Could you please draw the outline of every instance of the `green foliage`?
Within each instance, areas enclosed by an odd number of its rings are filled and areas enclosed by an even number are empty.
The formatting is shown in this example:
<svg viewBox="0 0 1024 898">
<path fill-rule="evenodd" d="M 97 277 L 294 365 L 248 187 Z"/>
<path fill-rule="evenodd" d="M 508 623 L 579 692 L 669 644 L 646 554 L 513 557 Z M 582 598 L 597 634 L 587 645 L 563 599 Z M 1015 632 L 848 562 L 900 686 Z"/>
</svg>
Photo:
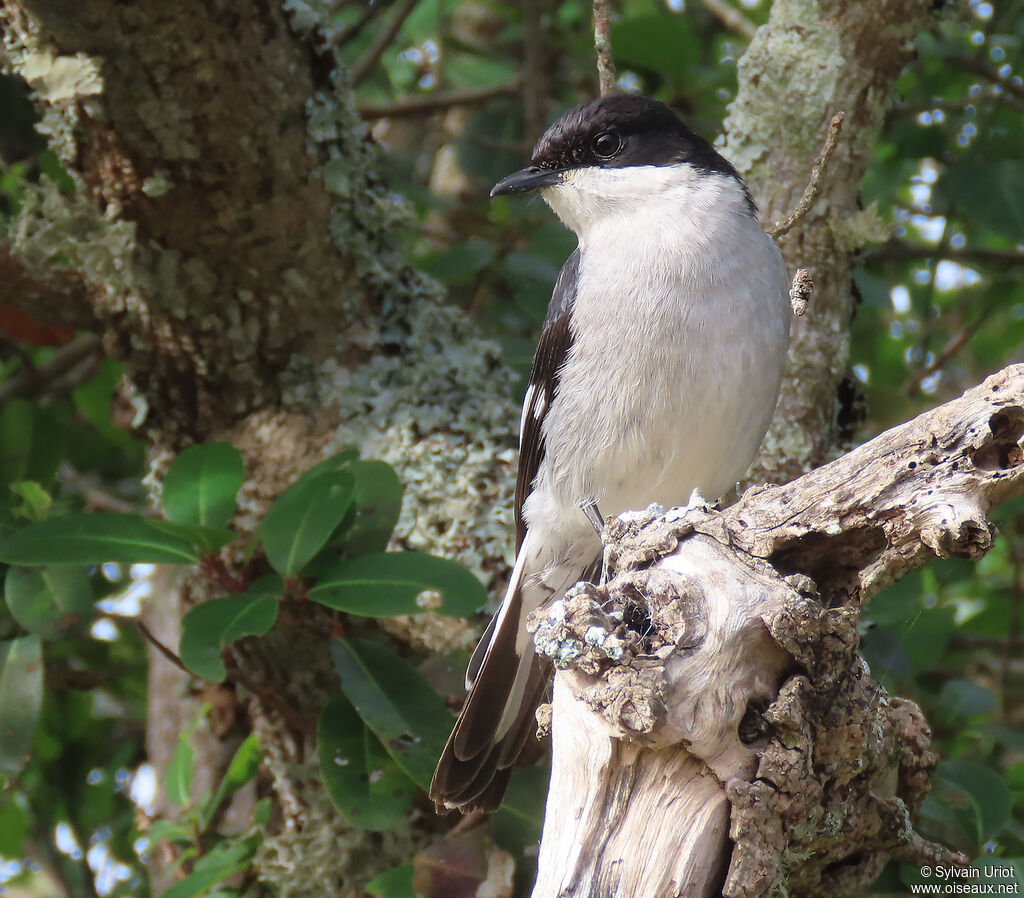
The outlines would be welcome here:
<svg viewBox="0 0 1024 898">
<path fill-rule="evenodd" d="M 229 569 L 217 553 L 239 537 L 231 527 L 244 470 L 241 454 L 225 443 L 192 446 L 172 463 L 162 488 L 163 519 L 143 516 L 142 445 L 111 423 L 110 406 L 122 376 L 118 363 L 105 358 L 92 375 L 58 390 L 0 400 L 0 741 L 0 772 L 11 780 L 0 794 L 0 854 L 12 859 L 51 854 L 72 894 L 90 894 L 94 871 L 52 844 L 56 825 L 66 827 L 81 847 L 100 843 L 123 872 L 110 888 L 114 898 L 148 896 L 128 780 L 144 759 L 146 647 L 114 599 L 141 576 L 133 563 L 201 564 L 221 592 L 186 614 L 178 653 L 197 678 L 230 681 L 232 643 L 279 629 L 309 600 L 332 610 L 344 630 L 367 634 L 367 617 L 424 612 L 468 616 L 484 602 L 481 585 L 454 564 L 412 553 L 385 553 L 402 505 L 402 483 L 388 465 L 341 452 L 296 481 L 262 520 L 258 538 L 228 551 L 246 561 Z M 1024 228 L 1021 97 L 1022 5 L 970 2 L 917 38 L 917 55 L 901 78 L 860 195 L 893 227 L 889 243 L 862 249 L 851 351 L 855 389 L 865 396 L 869 415 L 855 438 L 867 437 L 963 390 L 1019 354 L 1024 316 L 1020 247 Z M 524 164 L 540 129 L 555 112 L 593 93 L 589 4 L 570 0 L 537 5 L 539 22 L 527 22 L 524 4 L 421 0 L 358 88 L 357 103 L 370 105 L 513 82 L 523 75 L 526 43 L 540 51 L 535 120 L 522 96 L 507 96 L 412 118 L 394 115 L 374 125 L 387 146 L 380 177 L 410 200 L 418 225 L 405 236 L 409 258 L 443 283 L 448 296 L 501 344 L 507 366 L 525 375 L 557 271 L 576 241 L 538 201 L 487 200 L 491 184 Z M 943 761 L 921 823 L 926 835 L 1009 864 L 1024 855 L 1024 694 L 1020 658 L 1024 595 L 1024 504 L 999 511 L 1000 542 L 979 565 L 943 561 L 896 584 L 865 609 L 862 652 L 889 691 L 918 701 L 932 725 Z M 320 714 L 318 737 L 324 784 L 351 825 L 385 832 L 410 813 L 452 719 L 442 697 L 461 694 L 460 678 L 410 650 L 399 657 L 376 641 L 350 638 L 332 647 L 341 690 Z M 714 138 L 735 88 L 736 61 L 747 43 L 697 2 L 676 13 L 660 0 L 619 3 L 612 37 L 623 84 L 672 103 L 701 134 Z M 190 797 L 194 774 L 187 735 L 162 786 L 180 802 L 182 819 L 152 821 L 148 851 L 171 849 L 183 876 L 165 896 L 238 895 L 227 875 L 250 866 L 270 807 L 261 804 L 248 830 L 227 840 L 216 832 L 217 811 L 256 768 L 259 747 L 247 740 L 212 794 Z M 34 131 L 31 103 L 0 76 L 0 228 L 12 220 L 35 182 L 46 176 L 71 193 L 76 186 Z M 496 843 L 517 855 L 536 843 L 546 772 L 539 768 L 516 773 L 505 805 L 489 822 Z M 47 363 L 57 350 L 0 337 L 0 389 L 21 372 Z M 367 24 L 342 44 L 345 61 L 364 58 L 400 5 L 379 2 Z M 365 889 L 384 898 L 411 897 L 412 868 L 406 864 L 375 877 Z M 340 33 L 362 19 L 366 4 L 331 4 Z M 893 866 L 878 885 L 903 894 L 911 873 Z M 769 3 L 732 3 L 755 26 L 767 20 Z M 344 178 L 344 164 L 327 162 L 325 179 Z"/>
<path fill-rule="evenodd" d="M 209 682 L 222 682 L 227 674 L 221 655 L 222 646 L 246 636 L 263 636 L 271 629 L 277 617 L 278 604 L 284 593 L 284 582 L 276 575 L 267 575 L 256 582 L 241 594 L 207 601 L 190 610 L 183 618 L 183 633 L 180 644 L 180 658 L 192 672 Z"/>
<path fill-rule="evenodd" d="M 345 695 L 337 694 L 330 699 L 322 711 L 318 726 L 318 749 L 323 779 L 332 800 L 353 828 L 385 832 L 396 824 L 411 810 L 417 787 L 387 753 L 378 738 L 370 731 Z"/>
<path fill-rule="evenodd" d="M 256 805 L 249 827 L 240 834 L 225 838 L 211 829 L 225 803 L 257 775 L 260 757 L 256 736 L 250 735 L 241 743 L 214 792 L 193 799 L 194 752 L 189 741 L 210 708 L 206 705 L 181 735 L 167 772 L 166 786 L 168 798 L 183 811 L 180 820 L 158 820 L 150 829 L 148 836 L 150 843 L 164 842 L 176 848 L 178 866 L 188 865 L 190 869 L 163 893 L 161 898 L 195 898 L 212 895 L 211 889 L 238 873 L 249 869 L 262 842 L 262 832 L 269 819 L 270 804 L 267 798 Z"/>
<path fill-rule="evenodd" d="M 365 890 L 371 895 L 381 898 L 416 898 L 412 882 L 414 869 L 412 865 L 403 865 L 380 874 L 367 883 Z"/>
<path fill-rule="evenodd" d="M 228 443 L 196 444 L 182 452 L 169 467 L 164 481 L 162 502 L 166 518 L 173 523 L 223 529 L 229 524 L 234 513 L 236 496 L 245 478 L 244 460 L 240 452 Z"/>
<path fill-rule="evenodd" d="M 367 726 L 401 770 L 422 789 L 428 789 L 436 762 L 448 736 L 453 721 L 442 700 L 419 671 L 379 643 L 361 639 L 335 640 L 331 646 L 331 655 L 340 679 L 343 693 Z M 322 769 L 327 761 L 321 759 Z"/>
<path fill-rule="evenodd" d="M 428 609 L 453 617 L 470 617 L 482 608 L 487 598 L 486 592 L 476 577 L 457 563 L 418 552 L 407 551 L 400 553 L 371 553 L 341 560 L 326 570 L 309 593 L 309 598 L 328 607 L 358 615 L 383 617 L 419 613 Z M 427 591 L 440 593 L 441 599 L 436 604 L 422 603 L 419 598 Z"/>
<path fill-rule="evenodd" d="M 274 569 L 286 577 L 296 574 L 321 550 L 344 517 L 353 499 L 355 481 L 350 472 L 333 470 L 322 471 L 317 469 L 302 476 L 277 499 L 262 522 L 260 532 L 267 557 Z"/>
<path fill-rule="evenodd" d="M 27 762 L 35 733 L 43 689 L 43 671 L 41 642 L 37 635 L 28 635 L 0 643 L 0 774 L 10 778 L 18 774 Z"/>
</svg>

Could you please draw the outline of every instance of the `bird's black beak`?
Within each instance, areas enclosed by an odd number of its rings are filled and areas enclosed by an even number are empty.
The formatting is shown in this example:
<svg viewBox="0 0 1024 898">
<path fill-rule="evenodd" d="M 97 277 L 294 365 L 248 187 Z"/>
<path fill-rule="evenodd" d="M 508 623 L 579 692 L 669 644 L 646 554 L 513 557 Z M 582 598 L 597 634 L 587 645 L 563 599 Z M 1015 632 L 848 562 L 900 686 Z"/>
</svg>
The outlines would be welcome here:
<svg viewBox="0 0 1024 898">
<path fill-rule="evenodd" d="M 535 167 L 529 167 L 506 177 L 497 183 L 490 192 L 491 197 L 502 195 L 518 194 L 531 192 L 544 187 L 554 186 L 560 183 L 563 172 L 559 170 L 548 170 Z"/>
</svg>

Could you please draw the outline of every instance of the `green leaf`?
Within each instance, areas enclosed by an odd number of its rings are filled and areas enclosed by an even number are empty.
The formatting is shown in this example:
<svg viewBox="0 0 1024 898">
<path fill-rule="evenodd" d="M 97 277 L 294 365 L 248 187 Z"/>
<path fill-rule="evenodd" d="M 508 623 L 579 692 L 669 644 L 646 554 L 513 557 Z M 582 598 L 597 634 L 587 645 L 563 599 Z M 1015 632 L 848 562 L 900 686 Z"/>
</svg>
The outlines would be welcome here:
<svg viewBox="0 0 1024 898">
<path fill-rule="evenodd" d="M 681 80 L 687 77 L 694 62 L 700 59 L 700 47 L 687 16 L 656 14 L 638 16 L 616 23 L 612 29 L 612 45 L 615 49 L 616 63 L 623 69 L 632 68 L 643 71 L 655 73 L 660 77 L 673 76 Z"/>
<path fill-rule="evenodd" d="M 219 784 L 215 793 L 200 813 L 200 828 L 205 831 L 221 805 L 236 792 L 248 783 L 257 773 L 261 757 L 258 741 L 255 734 L 250 734 L 241 744 L 233 757 L 225 774 Z"/>
<path fill-rule="evenodd" d="M 286 577 L 295 575 L 320 551 L 342 520 L 351 503 L 356 482 L 351 474 L 343 471 L 331 471 L 311 477 L 304 475 L 283 493 L 274 503 L 261 524 L 260 531 L 267 557 L 274 569 Z"/>
<path fill-rule="evenodd" d="M 393 553 L 377 553 L 343 559 L 331 566 L 309 592 L 309 599 L 332 608 L 359 615 L 381 617 L 418 613 L 428 610 L 455 617 L 469 617 L 482 607 L 487 601 L 486 590 L 471 572 L 456 562 L 412 551 Z M 441 603 L 435 607 L 418 602 L 418 597 L 427 590 L 441 592 Z"/>
<path fill-rule="evenodd" d="M 194 833 L 192 828 L 189 824 L 163 819 L 159 819 L 151 824 L 146 836 L 151 846 L 160 841 L 167 841 L 178 844 L 192 844 Z"/>
<path fill-rule="evenodd" d="M 270 630 L 276 619 L 279 601 L 283 593 L 283 582 L 278 575 L 268 575 L 255 582 L 243 593 L 225 598 L 209 600 L 188 611 L 184 617 L 179 652 L 182 661 L 193 673 L 210 682 L 222 682 L 227 675 L 221 656 L 221 646 L 245 636 L 263 636 Z"/>
<path fill-rule="evenodd" d="M 37 635 L 29 635 L 0 643 L 0 774 L 11 777 L 20 772 L 31 750 L 39 716 L 43 692 L 43 666 L 41 642 Z"/>
<path fill-rule="evenodd" d="M 250 840 L 238 842 L 230 840 L 217 845 L 196 861 L 192 873 L 177 882 L 164 892 L 161 898 L 198 898 L 207 894 L 212 887 L 231 876 L 248 868 L 251 864 L 253 851 Z"/>
<path fill-rule="evenodd" d="M 347 698 L 339 693 L 331 698 L 322 711 L 318 725 L 318 747 L 322 777 L 332 800 L 353 827 L 363 830 L 384 831 L 391 829 L 409 812 L 417 788 L 386 753 L 379 741 L 366 727 Z"/>
<path fill-rule="evenodd" d="M 183 732 L 179 734 L 177 745 L 166 773 L 165 789 L 169 801 L 179 807 L 188 807 L 191 803 L 190 795 L 194 763 L 194 751 L 190 744 L 191 736 L 211 707 L 207 703 L 200 710 Z"/>
<path fill-rule="evenodd" d="M 52 481 L 63 455 L 63 432 L 51 414 L 26 400 L 15 398 L 0 408 L 0 488 L 19 481 L 35 481 L 44 486 Z"/>
<path fill-rule="evenodd" d="M 1010 821 L 1013 807 L 1013 797 L 1004 778 L 982 765 L 968 762 L 952 761 L 941 761 L 936 770 L 934 779 L 942 781 L 966 799 L 971 809 L 967 814 L 958 814 L 967 832 L 973 837 L 979 846 L 998 835 Z"/>
<path fill-rule="evenodd" d="M 521 853 L 525 847 L 537 844 L 540 839 L 545 805 L 550 777 L 550 769 L 544 765 L 517 768 L 513 773 L 503 802 L 492 818 L 492 825 L 495 841 L 501 847 L 513 853 Z"/>
<path fill-rule="evenodd" d="M 163 487 L 162 502 L 167 519 L 175 523 L 213 528 L 226 528 L 234 514 L 236 497 L 245 477 L 244 459 L 240 452 L 227 442 L 195 444 L 179 454 L 168 470 Z"/>
<path fill-rule="evenodd" d="M 403 489 L 400 478 L 393 468 L 385 462 L 370 460 L 366 461 L 354 461 L 348 468 L 355 478 L 353 501 L 355 512 L 354 521 L 344 537 L 344 551 L 350 555 L 360 555 L 384 550 L 398 521 L 402 505 Z"/>
<path fill-rule="evenodd" d="M 15 532 L 0 547 L 0 561 L 13 565 L 98 564 L 107 562 L 126 563 L 166 563 L 193 564 L 199 560 L 194 547 L 178 536 L 163 531 L 151 520 L 137 515 L 96 512 L 69 514 L 35 524 Z"/>
<path fill-rule="evenodd" d="M 1017 754 L 1024 756 L 1024 732 L 1016 729 L 999 725 L 983 725 L 978 728 L 980 732 L 986 735 Z"/>
<path fill-rule="evenodd" d="M 949 197 L 957 212 L 963 213 L 974 224 L 982 225 L 995 232 L 1011 237 L 1024 235 L 1024 164 L 1017 160 L 1007 159 L 988 161 L 981 165 L 976 158 L 966 158 L 948 167 L 944 172 L 938 185 Z"/>
<path fill-rule="evenodd" d="M 431 688 L 422 674 L 388 649 L 369 640 L 353 639 L 332 641 L 331 653 L 335 668 L 339 675 L 343 692 L 367 726 L 380 741 L 386 751 L 411 780 L 425 790 L 429 787 L 435 765 L 447 738 L 453 721 L 442 698 Z"/>
<path fill-rule="evenodd" d="M 83 568 L 69 566 L 52 566 L 40 568 L 11 567 L 5 577 L 4 594 L 11 615 L 24 629 L 50 639 L 63 630 L 83 623 L 91 617 L 94 599 L 89 577 Z"/>
<path fill-rule="evenodd" d="M 996 698 L 989 690 L 971 680 L 965 679 L 955 679 L 945 683 L 939 696 L 938 702 L 942 713 L 950 718 L 970 717 L 988 712 L 996 706 Z"/>
<path fill-rule="evenodd" d="M 416 898 L 416 894 L 413 888 L 413 878 L 414 868 L 412 864 L 406 864 L 383 872 L 366 884 L 365 891 L 378 898 Z"/>
<path fill-rule="evenodd" d="M 0 791 L 0 856 L 10 859 L 23 857 L 23 842 L 28 830 L 28 820 L 25 812 L 16 800 L 16 793 L 12 790 Z"/>
<path fill-rule="evenodd" d="M 28 480 L 11 483 L 9 490 L 22 501 L 12 510 L 15 516 L 34 523 L 46 519 L 53 504 L 53 499 L 37 482 Z"/>
<path fill-rule="evenodd" d="M 206 527 L 199 525 L 186 525 L 159 519 L 146 518 L 150 526 L 165 533 L 179 538 L 187 542 L 203 553 L 214 553 L 218 551 L 237 537 L 236 533 L 230 529 Z"/>
</svg>

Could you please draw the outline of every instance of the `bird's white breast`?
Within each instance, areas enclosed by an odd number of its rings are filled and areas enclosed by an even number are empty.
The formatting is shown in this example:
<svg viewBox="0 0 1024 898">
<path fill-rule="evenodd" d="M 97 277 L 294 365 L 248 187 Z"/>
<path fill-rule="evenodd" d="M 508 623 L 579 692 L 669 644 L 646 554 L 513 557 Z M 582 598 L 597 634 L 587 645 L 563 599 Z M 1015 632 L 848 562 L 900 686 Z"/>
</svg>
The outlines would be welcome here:
<svg viewBox="0 0 1024 898">
<path fill-rule="evenodd" d="M 573 343 L 544 425 L 545 459 L 524 510 L 529 527 L 538 522 L 551 536 L 580 534 L 588 525 L 576 506 L 586 500 L 596 501 L 603 515 L 642 508 L 655 501 L 667 506 L 684 504 L 695 486 L 711 499 L 728 490 L 749 466 L 773 414 L 783 371 L 791 316 L 786 271 L 778 250 L 745 208 L 745 197 L 735 179 L 717 174 L 671 179 L 676 167 L 649 168 L 653 186 L 638 183 L 635 169 L 596 171 L 600 183 L 569 184 L 546 192 L 545 199 L 579 233 L 581 252 L 578 287 L 572 314 Z"/>
</svg>

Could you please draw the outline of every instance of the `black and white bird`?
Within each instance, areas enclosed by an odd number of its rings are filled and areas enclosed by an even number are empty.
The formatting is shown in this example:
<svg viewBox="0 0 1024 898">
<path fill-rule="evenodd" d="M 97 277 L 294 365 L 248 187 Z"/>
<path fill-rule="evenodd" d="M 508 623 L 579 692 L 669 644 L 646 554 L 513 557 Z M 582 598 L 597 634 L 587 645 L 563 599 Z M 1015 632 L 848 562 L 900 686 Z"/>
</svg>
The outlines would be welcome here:
<svg viewBox="0 0 1024 898">
<path fill-rule="evenodd" d="M 749 465 L 772 419 L 782 379 L 791 320 L 786 269 L 778 249 L 757 222 L 755 204 L 733 166 L 659 101 L 635 96 L 609 96 L 572 107 L 550 126 L 534 149 L 531 166 L 498 182 L 491 196 L 537 191 L 579 241 L 560 273 L 542 330 L 523 409 L 515 506 L 517 557 L 504 600 L 472 657 L 467 674 L 468 698 L 434 774 L 430 795 L 441 808 L 494 810 L 501 801 L 512 767 L 535 727 L 534 714 L 550 672 L 537 655 L 525 625 L 528 613 L 563 594 L 601 558 L 602 545 L 591 521 L 658 503 L 667 507 L 686 504 L 694 489 L 715 498 L 731 488 Z"/>
</svg>

